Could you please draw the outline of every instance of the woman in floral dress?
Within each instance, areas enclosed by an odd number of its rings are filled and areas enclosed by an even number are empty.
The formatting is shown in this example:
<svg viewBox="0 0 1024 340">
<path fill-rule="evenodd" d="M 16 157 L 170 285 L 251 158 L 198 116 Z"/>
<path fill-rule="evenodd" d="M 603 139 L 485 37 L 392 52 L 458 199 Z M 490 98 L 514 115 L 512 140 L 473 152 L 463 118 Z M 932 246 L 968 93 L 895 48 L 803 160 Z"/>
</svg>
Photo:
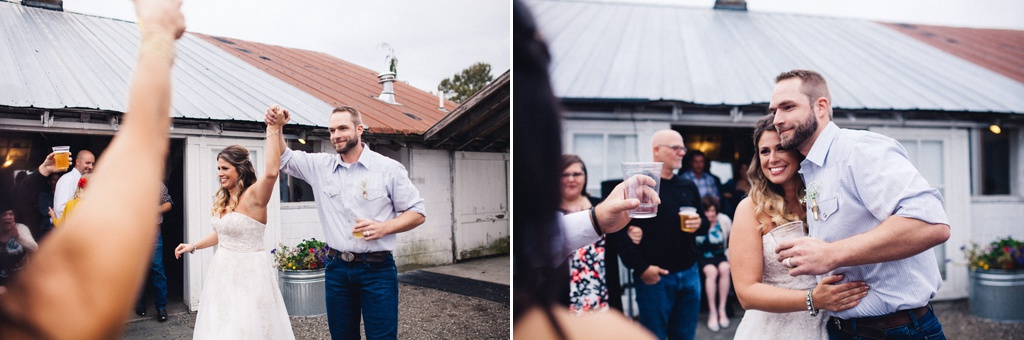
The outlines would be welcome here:
<svg viewBox="0 0 1024 340">
<path fill-rule="evenodd" d="M 569 291 L 569 307 L 572 312 L 577 313 L 606 310 L 609 306 L 608 289 L 606 281 L 605 250 L 605 239 L 603 238 L 594 243 L 576 250 L 569 259 L 570 284 Z M 582 159 L 575 155 L 562 155 L 562 162 L 561 189 L 562 194 L 561 211 L 566 214 L 586 210 L 597 204 L 599 201 L 586 195 L 587 173 Z"/>
</svg>

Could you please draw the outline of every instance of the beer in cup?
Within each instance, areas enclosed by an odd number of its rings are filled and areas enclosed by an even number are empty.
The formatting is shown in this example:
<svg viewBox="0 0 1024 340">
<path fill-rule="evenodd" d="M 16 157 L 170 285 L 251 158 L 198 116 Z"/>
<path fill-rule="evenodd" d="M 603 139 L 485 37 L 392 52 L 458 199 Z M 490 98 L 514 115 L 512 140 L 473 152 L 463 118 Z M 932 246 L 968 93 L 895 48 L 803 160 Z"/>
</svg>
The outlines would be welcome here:
<svg viewBox="0 0 1024 340">
<path fill-rule="evenodd" d="M 699 220 L 700 218 L 696 207 L 688 206 L 684 206 L 679 208 L 680 225 L 682 231 L 689 233 L 694 233 L 700 227 L 689 229 L 686 226 L 686 221 L 694 219 Z"/>
<path fill-rule="evenodd" d="M 70 166 L 70 158 L 71 154 L 70 150 L 70 146 L 53 146 L 52 149 L 54 153 L 54 157 L 55 165 L 58 171 L 66 171 Z"/>
</svg>

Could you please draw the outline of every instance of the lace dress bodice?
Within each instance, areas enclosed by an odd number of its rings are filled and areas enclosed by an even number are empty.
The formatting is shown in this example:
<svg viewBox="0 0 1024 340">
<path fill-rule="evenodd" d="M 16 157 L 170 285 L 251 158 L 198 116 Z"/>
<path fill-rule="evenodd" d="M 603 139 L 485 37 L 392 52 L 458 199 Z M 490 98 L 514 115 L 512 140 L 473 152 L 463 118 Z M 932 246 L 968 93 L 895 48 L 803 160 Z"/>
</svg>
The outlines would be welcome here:
<svg viewBox="0 0 1024 340">
<path fill-rule="evenodd" d="M 221 218 L 213 217 L 212 228 L 218 233 L 218 243 L 221 248 L 237 252 L 257 252 L 263 250 L 263 241 L 266 225 L 238 212 L 229 212 Z"/>
<path fill-rule="evenodd" d="M 783 339 L 788 340 L 809 339 L 829 339 L 825 326 L 827 318 L 824 312 L 820 313 L 815 317 L 809 316 L 807 311 L 803 311 L 788 313 L 773 313 L 756 310 L 747 310 L 736 331 L 735 339 Z M 772 237 L 768 235 L 762 235 L 762 246 L 763 270 L 762 283 L 778 287 L 804 291 L 817 286 L 817 278 L 812 275 L 790 276 L 788 270 L 782 263 L 776 260 L 777 256 L 774 251 L 777 245 Z"/>
</svg>

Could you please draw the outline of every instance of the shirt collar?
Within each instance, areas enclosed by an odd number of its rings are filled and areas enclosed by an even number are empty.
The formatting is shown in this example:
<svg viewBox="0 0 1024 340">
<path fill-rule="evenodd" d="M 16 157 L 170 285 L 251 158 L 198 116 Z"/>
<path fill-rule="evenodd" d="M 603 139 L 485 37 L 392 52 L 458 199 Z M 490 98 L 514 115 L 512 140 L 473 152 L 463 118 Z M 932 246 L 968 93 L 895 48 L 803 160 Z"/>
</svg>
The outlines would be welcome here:
<svg viewBox="0 0 1024 340">
<path fill-rule="evenodd" d="M 371 168 L 371 164 L 376 160 L 376 153 L 372 151 L 369 147 L 365 142 L 361 142 L 364 151 L 360 154 L 360 158 L 355 162 L 350 164 L 351 167 L 357 164 L 362 164 L 363 167 L 369 169 Z M 334 159 L 335 163 L 335 167 L 343 167 L 347 168 L 342 161 L 340 155 Z"/>
<path fill-rule="evenodd" d="M 839 130 L 838 126 L 834 122 L 830 121 L 818 136 L 807 155 L 804 161 L 809 161 L 817 166 L 823 167 L 831 145 L 835 139 Z"/>
</svg>

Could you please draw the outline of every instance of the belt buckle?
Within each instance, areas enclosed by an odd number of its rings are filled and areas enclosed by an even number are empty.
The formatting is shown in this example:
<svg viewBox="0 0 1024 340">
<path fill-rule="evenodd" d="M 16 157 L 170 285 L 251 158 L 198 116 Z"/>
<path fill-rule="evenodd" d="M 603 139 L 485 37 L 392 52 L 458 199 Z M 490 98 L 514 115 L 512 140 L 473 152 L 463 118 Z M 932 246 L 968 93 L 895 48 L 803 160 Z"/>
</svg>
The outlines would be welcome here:
<svg viewBox="0 0 1024 340">
<path fill-rule="evenodd" d="M 353 261 L 355 257 L 353 253 L 346 251 L 341 253 L 341 257 L 343 261 L 349 262 Z"/>
<path fill-rule="evenodd" d="M 842 320 L 837 317 L 836 316 L 833 320 L 838 330 L 842 330 L 841 321 Z"/>
</svg>

